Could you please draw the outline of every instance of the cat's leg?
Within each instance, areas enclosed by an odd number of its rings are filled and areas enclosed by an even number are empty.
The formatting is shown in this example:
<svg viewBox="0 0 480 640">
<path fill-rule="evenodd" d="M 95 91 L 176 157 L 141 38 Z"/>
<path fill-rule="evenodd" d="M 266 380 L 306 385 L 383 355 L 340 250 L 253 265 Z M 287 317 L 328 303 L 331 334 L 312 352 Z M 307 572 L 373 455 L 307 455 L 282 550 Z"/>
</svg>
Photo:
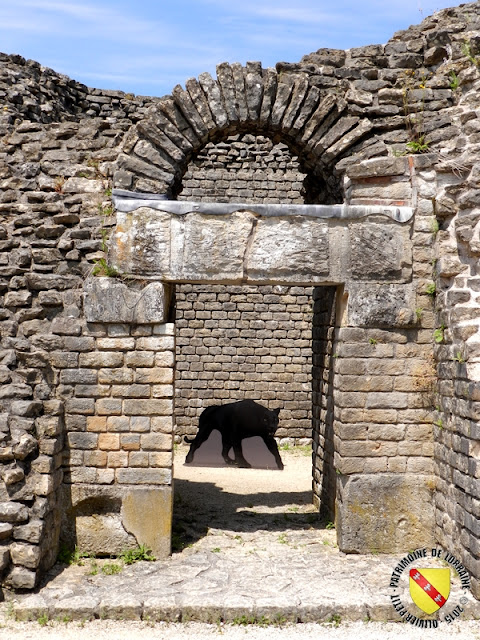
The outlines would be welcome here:
<svg viewBox="0 0 480 640">
<path fill-rule="evenodd" d="M 262 436 L 265 443 L 269 450 L 273 455 L 275 459 L 278 469 L 283 470 L 284 466 L 279 453 L 277 443 L 274 437 L 269 435 L 267 436 Z"/>
</svg>

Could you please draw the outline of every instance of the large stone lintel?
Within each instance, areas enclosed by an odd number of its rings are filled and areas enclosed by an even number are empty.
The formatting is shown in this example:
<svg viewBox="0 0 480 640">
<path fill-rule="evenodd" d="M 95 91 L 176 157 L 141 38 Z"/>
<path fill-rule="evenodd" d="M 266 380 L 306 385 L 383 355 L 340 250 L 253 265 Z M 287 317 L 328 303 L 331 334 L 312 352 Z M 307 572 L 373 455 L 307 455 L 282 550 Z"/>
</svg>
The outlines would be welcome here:
<svg viewBox="0 0 480 640">
<path fill-rule="evenodd" d="M 294 216 L 277 218 L 260 216 L 249 211 L 239 211 L 223 216 L 194 213 L 185 216 L 178 216 L 148 208 L 142 208 L 129 213 L 117 212 L 117 224 L 111 248 L 112 263 L 121 271 L 139 277 L 157 278 L 164 282 L 256 282 L 260 283 L 277 282 L 300 284 L 335 281 L 344 270 L 330 255 L 330 247 L 343 242 L 342 230 L 338 230 L 338 242 L 330 237 L 335 232 L 323 219 Z"/>
<path fill-rule="evenodd" d="M 202 210 L 180 215 L 150 207 L 141 207 L 129 212 L 117 211 L 117 224 L 112 240 L 110 255 L 113 264 L 119 271 L 141 278 L 157 279 L 164 282 L 207 282 L 267 284 L 330 285 L 358 279 L 374 282 L 405 282 L 411 278 L 411 251 L 410 228 L 388 218 L 365 220 L 296 215 L 261 215 L 256 211 L 246 209 L 211 213 L 212 204 L 202 204 Z"/>
</svg>

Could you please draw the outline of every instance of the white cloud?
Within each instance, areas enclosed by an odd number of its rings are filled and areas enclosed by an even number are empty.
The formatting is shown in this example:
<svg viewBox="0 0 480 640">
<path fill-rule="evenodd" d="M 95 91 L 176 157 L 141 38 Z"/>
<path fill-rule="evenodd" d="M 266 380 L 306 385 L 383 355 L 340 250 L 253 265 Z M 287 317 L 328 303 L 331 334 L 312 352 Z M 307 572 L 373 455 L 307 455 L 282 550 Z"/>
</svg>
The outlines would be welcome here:
<svg viewBox="0 0 480 640">
<path fill-rule="evenodd" d="M 100 48 L 104 42 L 116 41 L 146 45 L 158 45 L 159 41 L 165 43 L 178 41 L 174 29 L 157 20 L 144 20 L 113 6 L 99 6 L 87 3 L 64 2 L 52 0 L 16 0 L 15 4 L 7 6 L 0 6 L 0 33 L 8 29 L 43 34 L 48 32 L 59 39 L 69 36 L 80 38 L 99 38 L 97 43 Z"/>
<path fill-rule="evenodd" d="M 17 0 L 16 5 L 22 7 L 36 10 L 52 12 L 86 20 L 97 20 L 110 13 L 104 9 L 86 4 L 79 4 L 68 2 L 57 2 L 49 0 Z"/>
</svg>

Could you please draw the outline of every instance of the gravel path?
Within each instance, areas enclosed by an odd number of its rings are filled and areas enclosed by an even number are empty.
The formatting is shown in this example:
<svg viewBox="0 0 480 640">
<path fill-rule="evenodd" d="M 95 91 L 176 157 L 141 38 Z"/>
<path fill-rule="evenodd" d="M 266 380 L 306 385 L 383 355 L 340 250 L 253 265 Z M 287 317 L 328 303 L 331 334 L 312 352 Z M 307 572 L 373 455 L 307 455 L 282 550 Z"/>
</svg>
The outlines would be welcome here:
<svg viewBox="0 0 480 640">
<path fill-rule="evenodd" d="M 270 626 L 266 627 L 253 626 L 211 625 L 199 623 L 185 623 L 175 624 L 159 623 L 104 621 L 98 620 L 84 623 L 49 623 L 42 627 L 38 622 L 30 623 L 16 623 L 8 622 L 0 628 L 0 640 L 131 640 L 202 640 L 206 639 L 217 640 L 224 638 L 231 640 L 317 640 L 325 638 L 331 640 L 427 640 L 480 640 L 480 622 L 472 621 L 459 621 L 444 629 L 421 630 L 399 623 L 378 623 L 372 622 L 342 623 L 337 626 L 329 624 L 300 624 L 281 627 Z"/>
</svg>

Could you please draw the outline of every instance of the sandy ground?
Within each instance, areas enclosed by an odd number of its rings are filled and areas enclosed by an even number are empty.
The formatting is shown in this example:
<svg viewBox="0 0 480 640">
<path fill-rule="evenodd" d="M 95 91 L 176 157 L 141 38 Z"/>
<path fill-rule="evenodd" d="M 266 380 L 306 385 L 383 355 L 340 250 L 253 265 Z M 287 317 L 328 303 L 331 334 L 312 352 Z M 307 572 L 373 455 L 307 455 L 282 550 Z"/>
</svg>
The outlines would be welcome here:
<svg viewBox="0 0 480 640">
<path fill-rule="evenodd" d="M 324 528 L 326 524 L 319 521 L 317 510 L 312 503 L 311 453 L 308 447 L 280 451 L 286 468 L 282 471 L 277 469 L 273 457 L 264 446 L 256 448 L 253 439 L 244 445 L 244 453 L 247 460 L 257 466 L 248 470 L 225 465 L 220 456 L 215 457 L 207 450 L 199 449 L 193 464 L 185 465 L 184 461 L 188 448 L 184 446 L 178 447 L 175 457 L 174 486 L 174 528 L 173 543 L 177 549 L 194 544 L 201 545 L 204 537 L 222 533 L 232 536 L 242 536 L 245 543 L 256 547 L 264 541 L 269 532 L 280 531 L 285 529 L 302 530 L 309 528 L 321 528 L 322 532 L 331 543 L 335 543 L 335 532 Z M 216 467 L 206 466 L 209 459 Z"/>
</svg>

